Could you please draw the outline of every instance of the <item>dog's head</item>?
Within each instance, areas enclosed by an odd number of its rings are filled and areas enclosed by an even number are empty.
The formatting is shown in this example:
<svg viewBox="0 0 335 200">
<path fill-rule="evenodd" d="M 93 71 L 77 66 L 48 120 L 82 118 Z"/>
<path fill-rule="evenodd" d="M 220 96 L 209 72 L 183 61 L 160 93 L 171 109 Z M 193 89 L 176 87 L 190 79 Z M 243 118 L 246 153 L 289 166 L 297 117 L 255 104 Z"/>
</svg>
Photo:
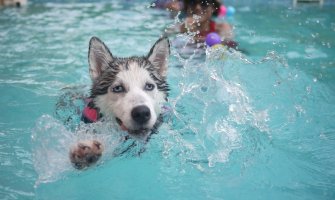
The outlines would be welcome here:
<svg viewBox="0 0 335 200">
<path fill-rule="evenodd" d="M 170 45 L 167 38 L 160 38 L 153 46 L 147 56 L 139 57 L 120 58 L 113 56 L 105 44 L 94 36 L 90 41 L 89 52 L 89 68 L 90 74 L 93 84 L 91 90 L 91 96 L 96 107 L 100 109 L 100 113 L 107 118 L 116 120 L 123 130 L 127 130 L 130 134 L 137 135 L 145 134 L 151 131 L 155 125 L 161 113 L 161 105 L 166 101 L 168 92 L 168 86 L 166 80 L 168 61 L 168 57 L 170 53 Z"/>
</svg>

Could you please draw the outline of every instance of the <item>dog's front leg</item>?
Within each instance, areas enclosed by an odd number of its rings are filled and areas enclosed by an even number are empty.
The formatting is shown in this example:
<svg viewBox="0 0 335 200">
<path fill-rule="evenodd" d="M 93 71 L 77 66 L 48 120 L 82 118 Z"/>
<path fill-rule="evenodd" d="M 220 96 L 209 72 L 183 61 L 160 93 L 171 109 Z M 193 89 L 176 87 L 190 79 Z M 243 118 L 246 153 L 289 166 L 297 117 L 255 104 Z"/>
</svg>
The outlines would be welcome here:
<svg viewBox="0 0 335 200">
<path fill-rule="evenodd" d="M 83 169 L 88 167 L 97 162 L 101 156 L 103 151 L 103 146 L 99 141 L 95 140 L 91 140 L 87 141 L 82 141 L 78 143 L 73 147 L 71 149 L 69 155 L 70 153 L 70 160 L 74 167 L 78 169 Z"/>
</svg>

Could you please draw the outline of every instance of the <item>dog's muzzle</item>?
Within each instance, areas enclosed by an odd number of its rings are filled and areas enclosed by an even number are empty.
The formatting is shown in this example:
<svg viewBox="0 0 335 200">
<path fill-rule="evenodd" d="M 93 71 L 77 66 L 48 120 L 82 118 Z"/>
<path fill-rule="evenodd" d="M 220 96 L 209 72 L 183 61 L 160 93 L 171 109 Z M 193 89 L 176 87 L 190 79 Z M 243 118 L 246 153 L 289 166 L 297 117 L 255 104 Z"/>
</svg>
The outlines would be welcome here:
<svg viewBox="0 0 335 200">
<path fill-rule="evenodd" d="M 146 125 L 151 118 L 151 114 L 150 110 L 147 106 L 143 105 L 140 106 L 134 107 L 131 112 L 131 117 L 134 123 L 136 123 L 136 127 L 139 127 L 136 129 L 132 129 L 128 127 L 125 126 L 120 118 L 116 118 L 117 123 L 119 124 L 122 130 L 127 131 L 131 134 L 136 135 L 140 135 L 148 133 L 151 130 L 147 128 Z"/>
<path fill-rule="evenodd" d="M 147 106 L 143 105 L 139 106 L 138 106 L 132 109 L 131 114 L 132 119 L 139 125 L 143 125 L 147 123 L 150 119 L 151 118 L 151 114 L 150 110 Z"/>
</svg>

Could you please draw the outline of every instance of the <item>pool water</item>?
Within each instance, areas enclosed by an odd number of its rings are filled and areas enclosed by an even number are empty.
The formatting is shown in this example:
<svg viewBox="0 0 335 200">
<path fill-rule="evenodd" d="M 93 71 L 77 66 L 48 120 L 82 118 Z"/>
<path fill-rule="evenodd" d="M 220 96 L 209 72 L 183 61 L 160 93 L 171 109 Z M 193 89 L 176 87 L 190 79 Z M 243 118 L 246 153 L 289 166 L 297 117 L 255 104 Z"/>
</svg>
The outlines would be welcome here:
<svg viewBox="0 0 335 200">
<path fill-rule="evenodd" d="M 107 152 L 111 154 L 119 144 L 116 133 L 112 134 L 107 125 L 98 124 L 78 130 L 67 127 L 56 113 L 57 102 L 66 91 L 83 94 L 87 93 L 90 82 L 87 60 L 88 41 L 93 36 L 99 36 L 109 47 L 113 54 L 119 56 L 146 55 L 152 45 L 161 35 L 163 30 L 175 23 L 166 11 L 149 8 L 150 2 L 137 1 L 83 2 L 74 1 L 68 2 L 46 3 L 42 1 L 33 1 L 25 8 L 0 8 L 0 86 L 2 94 L 0 112 L 0 199 L 313 199 L 335 199 L 335 158 L 333 154 L 335 146 L 335 126 L 333 122 L 335 115 L 335 64 L 334 55 L 335 21 L 334 5 L 330 2 L 320 9 L 317 5 L 301 5 L 293 9 L 289 1 L 241 1 L 237 2 L 226 0 L 226 4 L 234 5 L 237 11 L 231 22 L 235 27 L 236 39 L 247 53 L 231 52 L 207 49 L 192 56 L 192 49 L 181 49 L 176 45 L 172 46 L 168 79 L 171 88 L 169 102 L 172 110 L 157 134 L 146 144 L 138 144 L 137 148 L 116 157 L 105 155 L 97 165 L 78 173 L 67 160 L 68 147 L 78 139 L 77 134 L 93 128 L 101 132 L 99 136 L 107 142 Z M 185 36 L 173 35 L 169 38 L 174 42 Z M 138 155 L 141 148 L 145 148 L 144 152 Z"/>
</svg>

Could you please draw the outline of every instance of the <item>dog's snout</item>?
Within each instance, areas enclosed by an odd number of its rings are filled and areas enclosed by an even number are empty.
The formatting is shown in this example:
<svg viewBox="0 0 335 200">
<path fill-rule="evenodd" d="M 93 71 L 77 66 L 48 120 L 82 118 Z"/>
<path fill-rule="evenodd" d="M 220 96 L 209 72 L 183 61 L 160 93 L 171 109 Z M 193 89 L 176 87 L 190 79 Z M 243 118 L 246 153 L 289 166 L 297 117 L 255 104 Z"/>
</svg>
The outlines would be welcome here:
<svg viewBox="0 0 335 200">
<path fill-rule="evenodd" d="M 131 117 L 132 115 L 133 120 L 139 124 L 144 124 L 150 120 L 151 116 L 150 110 L 147 106 L 141 105 L 143 106 L 138 106 L 134 108 L 131 112 Z"/>
</svg>

